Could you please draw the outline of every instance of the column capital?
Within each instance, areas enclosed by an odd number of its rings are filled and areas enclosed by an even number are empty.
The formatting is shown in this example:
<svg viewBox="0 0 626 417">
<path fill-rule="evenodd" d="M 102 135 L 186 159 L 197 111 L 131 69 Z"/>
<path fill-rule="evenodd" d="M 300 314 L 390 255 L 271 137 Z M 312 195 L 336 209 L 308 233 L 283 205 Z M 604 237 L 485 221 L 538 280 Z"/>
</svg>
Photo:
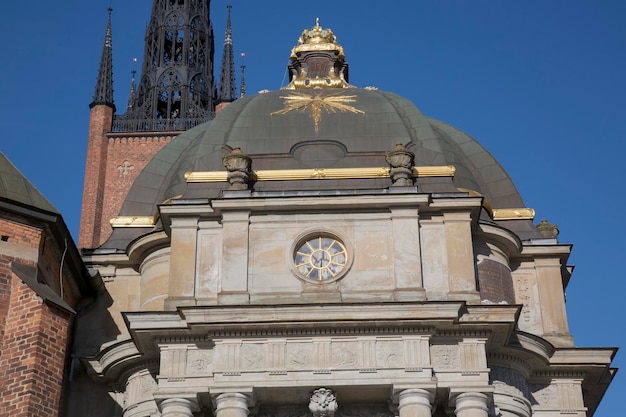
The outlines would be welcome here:
<svg viewBox="0 0 626 417">
<path fill-rule="evenodd" d="M 240 388 L 220 390 L 211 390 L 210 395 L 213 403 L 215 407 L 218 407 L 219 402 L 225 406 L 226 401 L 231 401 L 235 403 L 239 403 L 244 404 L 246 408 L 254 407 L 256 403 L 254 393 L 254 389 L 251 387 L 244 388 Z"/>
<path fill-rule="evenodd" d="M 214 407 L 215 407 L 215 417 L 246 417 L 249 415 L 250 409 L 253 399 L 251 392 L 247 394 L 242 392 L 224 392 L 220 393 L 212 392 L 211 395 Z"/>
<path fill-rule="evenodd" d="M 398 415 L 400 417 L 431 417 L 432 413 L 432 405 L 435 395 L 434 389 L 412 388 L 407 388 L 397 393 Z"/>
<path fill-rule="evenodd" d="M 162 401 L 159 407 L 161 411 L 161 417 L 193 417 L 193 412 L 199 411 L 198 403 L 197 400 L 191 400 L 184 398 L 169 398 Z"/>
<path fill-rule="evenodd" d="M 394 385 L 393 388 L 392 402 L 399 405 L 400 397 L 405 392 L 405 397 L 411 393 L 415 396 L 425 396 L 428 392 L 428 397 L 431 404 L 434 400 L 436 391 L 436 384 L 410 384 L 404 385 Z"/>
<path fill-rule="evenodd" d="M 469 391 L 455 395 L 452 401 L 454 402 L 455 410 L 456 417 L 487 417 L 491 400 L 491 396 L 481 392 L 473 391 Z"/>
</svg>

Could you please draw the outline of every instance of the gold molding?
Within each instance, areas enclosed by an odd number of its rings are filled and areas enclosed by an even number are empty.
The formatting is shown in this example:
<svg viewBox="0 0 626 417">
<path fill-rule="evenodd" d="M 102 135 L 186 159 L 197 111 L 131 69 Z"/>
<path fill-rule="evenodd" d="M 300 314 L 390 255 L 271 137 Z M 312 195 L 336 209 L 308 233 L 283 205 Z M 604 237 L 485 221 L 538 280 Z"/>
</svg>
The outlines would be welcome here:
<svg viewBox="0 0 626 417">
<path fill-rule="evenodd" d="M 531 208 L 513 208 L 495 209 L 495 207 L 492 211 L 492 216 L 493 220 L 533 220 L 535 216 L 535 210 Z"/>
<path fill-rule="evenodd" d="M 110 223 L 113 228 L 139 228 L 154 227 L 155 222 L 155 218 L 152 216 L 117 216 L 110 220 Z"/>
<path fill-rule="evenodd" d="M 361 179 L 382 178 L 389 177 L 389 167 L 371 167 L 369 168 L 333 168 L 277 170 L 259 170 L 253 172 L 250 179 L 253 181 L 264 181 L 322 179 Z M 455 173 L 454 165 L 442 166 L 413 167 L 412 177 L 453 177 Z M 185 175 L 186 182 L 191 183 L 218 182 L 223 182 L 227 181 L 227 173 L 223 171 L 209 171 L 205 172 L 187 172 Z"/>
<path fill-rule="evenodd" d="M 215 171 L 193 172 L 189 171 L 184 174 L 185 182 L 223 182 L 227 181 L 227 171 Z"/>
<path fill-rule="evenodd" d="M 443 166 L 428 166 L 420 167 L 414 166 L 412 169 L 412 177 L 454 177 L 456 170 L 455 166 L 449 165 Z"/>
</svg>

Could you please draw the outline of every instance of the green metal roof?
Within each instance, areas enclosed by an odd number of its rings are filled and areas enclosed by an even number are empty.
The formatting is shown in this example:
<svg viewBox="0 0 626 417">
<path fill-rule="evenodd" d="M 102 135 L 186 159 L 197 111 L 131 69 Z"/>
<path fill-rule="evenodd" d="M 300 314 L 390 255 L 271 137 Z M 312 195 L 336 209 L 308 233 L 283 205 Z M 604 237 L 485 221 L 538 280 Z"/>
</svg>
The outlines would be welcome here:
<svg viewBox="0 0 626 417">
<path fill-rule="evenodd" d="M 181 134 L 154 157 L 135 181 L 121 211 L 121 215 L 148 215 L 154 212 L 155 206 L 167 199 L 177 196 L 193 197 L 183 178 L 186 171 L 199 171 L 224 170 L 221 159 L 227 148 L 239 147 L 253 158 L 253 169 L 284 169 L 307 168 L 350 167 L 385 165 L 384 153 L 400 142 L 415 153 L 415 166 L 454 165 L 457 170 L 454 181 L 456 187 L 478 191 L 487 197 L 494 207 L 523 207 L 523 202 L 511 179 L 491 154 L 469 135 L 443 122 L 424 116 L 414 104 L 405 98 L 392 93 L 354 88 L 316 93 L 282 90 L 249 96 L 238 100 L 227 107 L 213 120 Z M 327 146 L 317 154 L 325 154 L 328 158 L 308 161 L 298 156 L 298 147 L 319 144 Z M 314 104 L 322 105 L 316 128 Z M 255 189 L 260 190 L 271 185 L 256 184 Z M 204 197 L 212 196 L 205 190 Z M 278 155 L 291 157 L 277 159 Z"/>
<path fill-rule="evenodd" d="M 0 198 L 13 201 L 18 203 L 58 214 L 58 211 L 10 161 L 1 151 L 0 153 Z"/>
</svg>

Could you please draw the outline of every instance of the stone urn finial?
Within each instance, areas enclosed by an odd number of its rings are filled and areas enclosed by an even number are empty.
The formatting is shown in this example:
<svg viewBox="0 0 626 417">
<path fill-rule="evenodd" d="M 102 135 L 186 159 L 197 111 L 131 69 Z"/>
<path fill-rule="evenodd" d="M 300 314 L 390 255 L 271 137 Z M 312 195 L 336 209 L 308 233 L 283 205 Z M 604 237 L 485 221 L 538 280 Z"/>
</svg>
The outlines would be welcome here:
<svg viewBox="0 0 626 417">
<path fill-rule="evenodd" d="M 556 224 L 552 224 L 547 221 L 547 219 L 542 219 L 540 223 L 535 226 L 536 229 L 544 238 L 553 239 L 557 238 L 559 234 L 558 226 Z"/>
<path fill-rule="evenodd" d="M 319 388 L 313 392 L 310 401 L 309 405 L 309 409 L 314 417 L 333 417 L 338 407 L 336 400 L 335 394 L 331 390 L 324 388 Z"/>
<path fill-rule="evenodd" d="M 393 150 L 386 153 L 386 160 L 390 166 L 390 175 L 393 186 L 413 186 L 412 171 L 415 154 L 405 148 L 403 144 L 399 143 L 395 145 Z"/>
<path fill-rule="evenodd" d="M 242 151 L 239 147 L 235 147 L 228 155 L 223 156 L 222 161 L 228 172 L 227 179 L 230 184 L 230 190 L 247 190 L 248 186 L 249 178 L 251 174 L 251 165 L 252 159 Z"/>
</svg>

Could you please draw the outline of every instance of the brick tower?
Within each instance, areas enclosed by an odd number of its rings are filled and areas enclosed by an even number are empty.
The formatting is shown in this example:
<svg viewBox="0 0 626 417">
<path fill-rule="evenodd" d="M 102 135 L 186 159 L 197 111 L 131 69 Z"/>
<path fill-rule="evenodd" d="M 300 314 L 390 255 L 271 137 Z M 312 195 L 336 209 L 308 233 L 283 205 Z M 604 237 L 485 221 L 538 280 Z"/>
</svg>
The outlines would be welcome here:
<svg viewBox="0 0 626 417">
<path fill-rule="evenodd" d="M 156 153 L 180 133 L 214 117 L 216 91 L 213 73 L 214 49 L 214 38 L 210 15 L 210 0 L 154 0 L 150 22 L 146 32 L 144 57 L 137 89 L 135 85 L 134 74 L 126 114 L 117 115 L 113 95 L 111 8 L 109 13 L 103 49 L 90 116 L 89 134 L 79 240 L 79 248 L 95 248 L 104 243 L 111 233 L 110 219 L 116 216 L 135 178 Z"/>
</svg>

